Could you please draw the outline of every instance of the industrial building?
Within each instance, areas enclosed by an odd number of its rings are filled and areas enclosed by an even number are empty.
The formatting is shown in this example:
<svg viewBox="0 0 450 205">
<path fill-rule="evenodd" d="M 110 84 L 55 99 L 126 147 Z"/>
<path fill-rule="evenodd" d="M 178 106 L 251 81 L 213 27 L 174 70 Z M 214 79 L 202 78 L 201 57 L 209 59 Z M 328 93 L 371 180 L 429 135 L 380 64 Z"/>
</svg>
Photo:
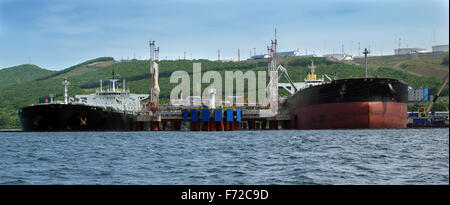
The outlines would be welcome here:
<svg viewBox="0 0 450 205">
<path fill-rule="evenodd" d="M 302 57 L 319 57 L 315 54 L 308 54 L 306 55 L 299 55 Z"/>
<path fill-rule="evenodd" d="M 300 52 L 296 51 L 287 51 L 285 52 L 277 52 L 277 56 L 282 57 L 289 57 L 296 56 L 300 56 Z"/>
<path fill-rule="evenodd" d="M 268 58 L 268 55 L 266 54 L 263 54 L 259 55 L 255 55 L 250 57 L 250 59 L 263 59 Z"/>
<path fill-rule="evenodd" d="M 419 88 L 413 89 L 415 88 L 411 88 L 409 89 L 408 90 L 408 101 L 411 102 L 425 102 L 430 101 L 430 97 L 429 88 Z"/>
<path fill-rule="evenodd" d="M 324 54 L 323 57 L 328 58 L 332 58 L 340 61 L 351 60 L 353 59 L 353 56 L 349 54 L 341 53 L 337 53 L 339 54 Z"/>
<path fill-rule="evenodd" d="M 300 52 L 296 51 L 288 51 L 284 52 L 277 52 L 277 56 L 280 57 L 287 57 L 300 56 Z M 270 56 L 267 54 L 262 54 L 258 55 L 255 55 L 250 57 L 250 59 L 262 59 L 267 58 Z"/>
<path fill-rule="evenodd" d="M 421 48 L 399 48 L 394 50 L 396 56 L 397 55 L 404 55 L 409 54 L 422 53 L 426 53 L 427 51 L 427 49 Z"/>
<path fill-rule="evenodd" d="M 432 46 L 432 52 L 449 52 L 449 45 L 434 45 L 436 46 Z"/>
</svg>

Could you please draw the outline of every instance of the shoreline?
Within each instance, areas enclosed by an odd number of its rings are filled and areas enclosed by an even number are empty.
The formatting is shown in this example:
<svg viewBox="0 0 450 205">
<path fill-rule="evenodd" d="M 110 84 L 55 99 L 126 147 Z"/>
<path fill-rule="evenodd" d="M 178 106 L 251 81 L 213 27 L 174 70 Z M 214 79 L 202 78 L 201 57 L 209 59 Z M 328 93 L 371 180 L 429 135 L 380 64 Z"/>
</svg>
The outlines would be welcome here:
<svg viewBox="0 0 450 205">
<path fill-rule="evenodd" d="M 22 130 L 20 129 L 0 129 L 0 132 L 22 132 Z"/>
<path fill-rule="evenodd" d="M 447 127 L 408 127 L 403 129 L 437 129 L 449 128 Z M 0 129 L 0 132 L 24 132 L 20 129 Z M 114 132 L 137 132 L 135 131 L 111 131 Z M 89 132 L 105 132 L 103 131 L 86 131 Z M 48 131 L 33 131 L 36 132 L 50 132 Z M 78 131 L 66 131 L 69 132 L 80 132 Z M 56 132 L 66 132 L 64 131 L 53 131 Z M 190 131 L 188 130 L 179 130 L 182 131 Z M 268 131 L 274 131 L 272 130 L 265 130 Z M 253 131 L 251 130 L 246 130 L 249 131 Z M 108 132 L 112 132 L 110 131 L 105 131 Z M 282 130 L 284 129 L 280 129 L 278 130 Z M 328 129 L 324 129 L 322 130 L 326 130 Z M 141 132 L 145 132 L 147 131 L 143 131 Z M 291 129 L 294 130 L 296 129 Z M 354 129 L 357 130 L 359 129 Z M 80 131 L 83 132 L 85 131 Z M 241 131 L 243 131 L 242 129 Z M 148 132 L 150 132 L 149 130 Z"/>
</svg>

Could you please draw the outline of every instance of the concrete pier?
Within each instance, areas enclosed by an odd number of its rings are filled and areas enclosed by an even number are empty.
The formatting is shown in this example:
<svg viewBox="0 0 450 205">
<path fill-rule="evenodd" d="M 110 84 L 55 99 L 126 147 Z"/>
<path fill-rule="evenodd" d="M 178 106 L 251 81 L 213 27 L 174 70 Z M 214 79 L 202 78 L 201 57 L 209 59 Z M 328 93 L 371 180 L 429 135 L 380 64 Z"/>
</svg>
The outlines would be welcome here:
<svg viewBox="0 0 450 205">
<path fill-rule="evenodd" d="M 254 109 L 249 110 L 238 108 L 220 108 L 216 109 L 202 108 L 182 108 L 163 110 L 158 112 L 154 115 L 139 115 L 136 120 L 132 129 L 138 131 L 177 131 L 181 130 L 200 131 L 223 131 L 246 130 L 267 130 L 290 129 L 294 129 L 296 124 L 293 117 L 289 115 L 279 115 L 272 117 L 262 117 L 258 114 L 260 110 Z"/>
</svg>

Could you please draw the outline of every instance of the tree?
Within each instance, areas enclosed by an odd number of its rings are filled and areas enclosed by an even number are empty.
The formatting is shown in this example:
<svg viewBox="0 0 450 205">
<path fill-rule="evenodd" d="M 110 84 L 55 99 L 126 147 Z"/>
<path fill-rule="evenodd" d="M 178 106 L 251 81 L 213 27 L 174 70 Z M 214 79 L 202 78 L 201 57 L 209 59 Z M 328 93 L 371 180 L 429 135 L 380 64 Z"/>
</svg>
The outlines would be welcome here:
<svg viewBox="0 0 450 205">
<path fill-rule="evenodd" d="M 449 65 L 449 56 L 447 56 L 443 59 L 442 64 L 445 65 Z"/>
<path fill-rule="evenodd" d="M 6 115 L 2 114 L 0 116 L 0 128 L 5 128 L 9 121 L 9 119 Z"/>
</svg>

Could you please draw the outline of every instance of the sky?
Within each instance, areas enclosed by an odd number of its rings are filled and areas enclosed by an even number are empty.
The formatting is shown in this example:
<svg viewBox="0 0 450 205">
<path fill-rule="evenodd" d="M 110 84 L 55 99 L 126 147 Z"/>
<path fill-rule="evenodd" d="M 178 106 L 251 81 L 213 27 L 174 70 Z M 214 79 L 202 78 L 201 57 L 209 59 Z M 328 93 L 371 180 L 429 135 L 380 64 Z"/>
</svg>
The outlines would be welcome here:
<svg viewBox="0 0 450 205">
<path fill-rule="evenodd" d="M 358 55 L 358 42 L 361 49 L 370 47 L 371 55 L 392 55 L 398 46 L 400 37 L 401 47 L 417 47 L 431 50 L 431 45 L 449 44 L 449 2 L 445 0 L 313 0 L 306 1 L 292 0 L 279 0 L 275 1 L 261 0 L 248 1 L 236 0 L 134 0 L 119 1 L 114 0 L 0 0 L 0 68 L 4 68 L 29 63 L 51 70 L 60 70 L 93 58 L 108 56 L 119 59 L 149 59 L 149 40 L 155 40 L 160 49 L 160 59 L 183 59 L 185 54 L 187 58 L 216 60 L 220 48 L 221 59 L 237 59 L 238 48 L 242 59 L 248 58 L 255 48 L 257 54 L 265 53 L 276 28 L 279 47 L 279 51 L 299 50 L 302 54 L 312 54 L 341 53 L 344 46 L 344 53 Z"/>
</svg>

